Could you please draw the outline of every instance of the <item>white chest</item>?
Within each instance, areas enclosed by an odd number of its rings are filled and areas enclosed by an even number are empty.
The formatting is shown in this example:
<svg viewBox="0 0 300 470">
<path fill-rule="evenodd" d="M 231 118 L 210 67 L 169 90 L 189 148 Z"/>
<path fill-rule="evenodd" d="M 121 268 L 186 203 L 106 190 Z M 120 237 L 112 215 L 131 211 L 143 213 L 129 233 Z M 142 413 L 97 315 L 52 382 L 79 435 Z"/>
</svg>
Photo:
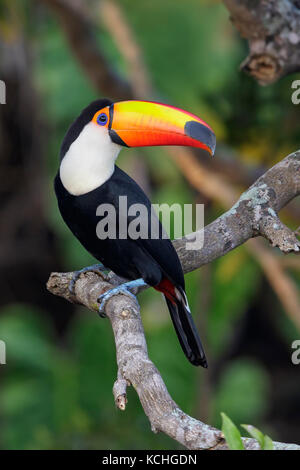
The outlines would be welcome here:
<svg viewBox="0 0 300 470">
<path fill-rule="evenodd" d="M 82 195 L 95 189 L 105 183 L 112 175 L 114 171 L 114 164 L 121 147 L 111 141 L 107 128 L 102 128 L 93 122 L 89 122 L 83 129 L 77 139 L 73 142 L 63 158 L 60 167 L 60 178 L 63 185 L 68 192 L 73 195 Z"/>
</svg>

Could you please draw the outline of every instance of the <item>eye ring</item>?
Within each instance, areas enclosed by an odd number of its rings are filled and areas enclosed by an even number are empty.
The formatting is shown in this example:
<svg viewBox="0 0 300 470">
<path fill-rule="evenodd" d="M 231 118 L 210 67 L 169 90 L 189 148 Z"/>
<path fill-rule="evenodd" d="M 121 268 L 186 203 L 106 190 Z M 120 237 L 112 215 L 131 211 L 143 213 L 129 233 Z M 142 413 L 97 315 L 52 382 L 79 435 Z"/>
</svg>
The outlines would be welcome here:
<svg viewBox="0 0 300 470">
<path fill-rule="evenodd" d="M 102 126 L 103 126 L 107 123 L 108 119 L 107 115 L 104 113 L 100 113 L 97 118 L 97 123 Z"/>
</svg>

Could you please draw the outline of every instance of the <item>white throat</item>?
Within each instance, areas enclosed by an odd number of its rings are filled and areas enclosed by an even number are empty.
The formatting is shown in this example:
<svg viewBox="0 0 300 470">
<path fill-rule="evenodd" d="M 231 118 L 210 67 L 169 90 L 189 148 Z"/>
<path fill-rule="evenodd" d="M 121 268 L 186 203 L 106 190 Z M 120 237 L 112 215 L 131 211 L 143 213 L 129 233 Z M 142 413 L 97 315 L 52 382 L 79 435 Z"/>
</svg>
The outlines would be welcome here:
<svg viewBox="0 0 300 470">
<path fill-rule="evenodd" d="M 82 195 L 95 189 L 105 183 L 112 175 L 114 171 L 114 164 L 121 147 L 111 141 L 107 128 L 102 127 L 90 121 L 83 129 L 77 139 L 73 142 L 63 158 L 60 167 L 60 178 L 63 185 L 68 192 L 73 195 Z"/>
</svg>

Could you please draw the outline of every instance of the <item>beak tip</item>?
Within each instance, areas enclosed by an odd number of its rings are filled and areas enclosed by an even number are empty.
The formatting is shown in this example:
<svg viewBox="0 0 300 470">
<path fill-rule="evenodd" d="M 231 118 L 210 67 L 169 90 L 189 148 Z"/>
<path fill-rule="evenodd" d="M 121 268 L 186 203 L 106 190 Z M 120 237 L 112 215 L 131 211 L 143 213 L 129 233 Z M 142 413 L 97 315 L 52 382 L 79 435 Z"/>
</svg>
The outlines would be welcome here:
<svg viewBox="0 0 300 470">
<path fill-rule="evenodd" d="M 211 156 L 214 157 L 216 148 L 216 137 L 214 134 L 214 139 L 212 143 L 212 146 L 209 147 L 211 151 Z"/>
<path fill-rule="evenodd" d="M 216 137 L 213 131 L 207 126 L 199 122 L 195 121 L 188 121 L 185 125 L 184 130 L 185 134 L 190 137 L 200 142 L 206 146 L 210 150 L 208 150 L 212 157 L 214 155 L 216 146 Z"/>
</svg>

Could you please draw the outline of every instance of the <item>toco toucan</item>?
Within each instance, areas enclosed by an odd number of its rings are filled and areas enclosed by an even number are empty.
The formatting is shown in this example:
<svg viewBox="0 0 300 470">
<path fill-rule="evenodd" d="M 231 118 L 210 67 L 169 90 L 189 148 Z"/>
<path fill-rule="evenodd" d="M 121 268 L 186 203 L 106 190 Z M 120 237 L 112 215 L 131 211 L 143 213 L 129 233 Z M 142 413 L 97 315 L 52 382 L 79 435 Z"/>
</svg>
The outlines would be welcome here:
<svg viewBox="0 0 300 470">
<path fill-rule="evenodd" d="M 199 147 L 213 155 L 216 142 L 215 136 L 211 128 L 197 116 L 177 108 L 159 103 L 143 101 L 131 101 L 113 102 L 107 99 L 101 99 L 93 102 L 85 108 L 69 128 L 63 140 L 60 152 L 60 166 L 55 181 L 55 190 L 61 215 L 68 226 L 81 243 L 103 266 L 129 281 L 105 293 L 98 299 L 101 313 L 106 302 L 111 296 L 121 292 L 132 296 L 131 289 L 148 284 L 164 294 L 181 347 L 191 364 L 207 367 L 207 363 L 202 345 L 190 312 L 186 296 L 183 272 L 177 253 L 159 222 L 159 234 L 158 238 L 145 237 L 117 236 L 104 238 L 97 237 L 96 227 L 100 219 L 96 212 L 99 204 L 109 204 L 114 207 L 118 216 L 115 221 L 118 230 L 121 221 L 128 225 L 133 218 L 119 209 L 120 196 L 126 196 L 128 206 L 139 203 L 146 207 L 148 222 L 152 220 L 151 202 L 135 181 L 114 164 L 122 147 L 131 147 L 169 145 L 178 145 Z"/>
</svg>

